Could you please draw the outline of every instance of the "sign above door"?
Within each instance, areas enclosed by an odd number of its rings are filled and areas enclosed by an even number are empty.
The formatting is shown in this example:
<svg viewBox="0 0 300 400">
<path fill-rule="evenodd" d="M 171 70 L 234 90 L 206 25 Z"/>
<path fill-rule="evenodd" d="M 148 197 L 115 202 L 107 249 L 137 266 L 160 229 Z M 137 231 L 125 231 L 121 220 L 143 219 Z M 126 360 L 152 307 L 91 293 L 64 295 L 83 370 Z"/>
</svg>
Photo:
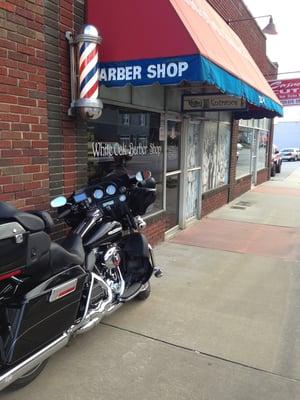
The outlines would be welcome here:
<svg viewBox="0 0 300 400">
<path fill-rule="evenodd" d="M 182 95 L 182 111 L 194 112 L 197 111 L 216 111 L 245 110 L 247 106 L 245 100 L 241 98 L 233 96 L 220 94 L 194 94 L 190 95 Z"/>
</svg>

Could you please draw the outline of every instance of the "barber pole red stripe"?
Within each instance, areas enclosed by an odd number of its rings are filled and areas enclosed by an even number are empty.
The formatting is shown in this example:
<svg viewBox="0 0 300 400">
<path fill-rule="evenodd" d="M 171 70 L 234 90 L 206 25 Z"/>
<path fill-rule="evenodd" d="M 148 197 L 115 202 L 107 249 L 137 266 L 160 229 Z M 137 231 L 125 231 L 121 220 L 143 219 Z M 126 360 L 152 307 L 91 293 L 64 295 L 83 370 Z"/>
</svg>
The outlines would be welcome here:
<svg viewBox="0 0 300 400">
<path fill-rule="evenodd" d="M 99 94 L 98 65 L 98 51 L 96 43 L 91 43 L 83 42 L 79 47 L 79 69 L 80 77 L 79 75 L 80 91 L 80 98 L 89 99 L 97 99 Z"/>
<path fill-rule="evenodd" d="M 80 65 L 79 72 L 81 76 L 83 72 L 85 67 L 94 59 L 92 58 L 97 58 L 98 61 L 97 48 L 97 47 L 92 50 L 90 54 L 88 54 L 86 58 L 82 60 L 81 64 Z"/>
<path fill-rule="evenodd" d="M 87 93 L 86 92 L 85 98 L 94 98 L 96 92 L 98 92 L 98 82 L 96 82 Z"/>
</svg>

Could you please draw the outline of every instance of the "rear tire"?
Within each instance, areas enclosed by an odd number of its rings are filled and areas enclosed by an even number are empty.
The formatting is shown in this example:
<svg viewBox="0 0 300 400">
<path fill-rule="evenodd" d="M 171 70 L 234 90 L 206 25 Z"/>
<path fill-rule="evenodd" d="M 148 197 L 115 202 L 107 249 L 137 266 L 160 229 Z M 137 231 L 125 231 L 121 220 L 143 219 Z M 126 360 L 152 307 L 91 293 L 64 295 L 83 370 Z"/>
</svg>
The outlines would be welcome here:
<svg viewBox="0 0 300 400">
<path fill-rule="evenodd" d="M 14 382 L 9 386 L 5 389 L 8 391 L 14 391 L 22 388 L 26 386 L 31 383 L 34 379 L 38 377 L 38 375 L 42 372 L 46 365 L 48 361 L 48 359 L 46 359 L 37 366 L 30 371 Z"/>
<path fill-rule="evenodd" d="M 145 300 L 150 296 L 151 292 L 151 288 L 150 281 L 149 282 L 148 280 L 146 289 L 140 292 L 136 297 L 136 299 L 141 301 Z"/>
</svg>

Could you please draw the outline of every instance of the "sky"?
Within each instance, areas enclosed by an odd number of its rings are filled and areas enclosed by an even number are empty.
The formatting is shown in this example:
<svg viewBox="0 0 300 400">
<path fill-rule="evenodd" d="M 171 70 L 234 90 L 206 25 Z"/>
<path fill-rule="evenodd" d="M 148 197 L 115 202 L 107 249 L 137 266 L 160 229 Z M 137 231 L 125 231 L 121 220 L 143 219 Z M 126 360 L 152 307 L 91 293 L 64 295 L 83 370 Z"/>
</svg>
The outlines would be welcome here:
<svg viewBox="0 0 300 400">
<path fill-rule="evenodd" d="M 268 14 L 272 14 L 278 35 L 266 35 L 267 41 L 267 54 L 270 60 L 279 64 L 279 73 L 294 71 L 299 71 L 297 74 L 279 74 L 278 78 L 283 79 L 300 78 L 300 37 L 299 31 L 300 19 L 300 0 L 287 0 L 283 1 L 271 0 L 243 0 L 246 5 L 254 17 Z M 288 107 L 284 107 L 284 118 L 276 118 L 275 122 L 294 121 L 300 121 L 300 106 L 292 106 Z M 262 29 L 268 24 L 268 18 L 258 18 L 257 22 Z"/>
</svg>

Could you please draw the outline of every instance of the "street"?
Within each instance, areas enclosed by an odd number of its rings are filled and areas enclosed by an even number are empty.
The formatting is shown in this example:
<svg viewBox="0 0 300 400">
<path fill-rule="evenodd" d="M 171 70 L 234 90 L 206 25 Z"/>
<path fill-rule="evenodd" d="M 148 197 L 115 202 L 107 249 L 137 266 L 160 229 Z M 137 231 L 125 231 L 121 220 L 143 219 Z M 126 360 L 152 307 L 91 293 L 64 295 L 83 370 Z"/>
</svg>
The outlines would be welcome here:
<svg viewBox="0 0 300 400">
<path fill-rule="evenodd" d="M 40 399 L 72 400 L 79 399 L 103 399 L 146 400 L 151 399 L 194 400 L 296 400 L 300 397 L 300 163 L 283 163 L 280 174 L 194 224 L 189 229 L 180 232 L 172 239 L 156 248 L 157 259 L 164 272 L 163 279 L 152 281 L 152 296 L 145 302 L 132 301 L 103 321 L 100 326 L 85 335 L 75 338 L 73 342 L 51 358 L 44 372 L 29 386 L 19 391 L 1 395 L 3 400 Z"/>
</svg>

